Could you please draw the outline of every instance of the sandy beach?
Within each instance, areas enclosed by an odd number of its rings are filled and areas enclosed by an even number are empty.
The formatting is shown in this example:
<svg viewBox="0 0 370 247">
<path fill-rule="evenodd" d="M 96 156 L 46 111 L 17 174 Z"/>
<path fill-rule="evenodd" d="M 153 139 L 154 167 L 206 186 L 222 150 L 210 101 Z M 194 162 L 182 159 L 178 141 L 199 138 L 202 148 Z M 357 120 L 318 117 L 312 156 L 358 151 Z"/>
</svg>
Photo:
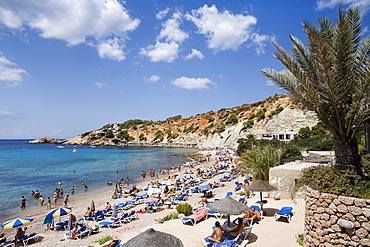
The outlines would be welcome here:
<svg viewBox="0 0 370 247">
<path fill-rule="evenodd" d="M 102 246 L 93 242 L 97 239 L 109 235 L 113 236 L 125 242 L 133 237 L 149 228 L 153 228 L 160 231 L 172 234 L 180 239 L 186 247 L 197 247 L 203 246 L 202 239 L 212 233 L 212 227 L 217 219 L 212 217 L 202 220 L 195 225 L 187 224 L 183 224 L 180 219 L 167 221 L 163 224 L 156 224 L 154 219 L 159 219 L 176 210 L 175 207 L 154 213 L 147 213 L 139 214 L 139 218 L 123 225 L 112 229 L 105 227 L 99 227 L 99 233 L 88 236 L 78 240 L 65 240 L 64 235 L 67 231 L 63 230 L 56 231 L 52 230 L 47 230 L 42 224 L 46 214 L 50 210 L 45 207 L 27 209 L 14 215 L 9 216 L 9 219 L 20 217 L 27 217 L 34 218 L 34 221 L 27 225 L 28 228 L 27 233 L 37 232 L 39 238 L 37 242 L 30 241 L 28 246 Z M 249 242 L 247 246 L 299 246 L 296 242 L 296 234 L 303 233 L 304 213 L 304 199 L 297 199 L 294 201 L 286 199 L 276 200 L 272 198 L 268 198 L 268 193 L 263 194 L 269 202 L 263 207 L 267 213 L 259 223 L 253 225 L 253 229 L 247 238 Z M 103 209 L 106 203 L 117 204 L 131 198 L 110 199 L 114 189 L 112 186 L 107 188 L 79 195 L 71 198 L 70 205 L 73 209 L 73 213 L 78 219 L 82 217 L 86 210 L 91 204 L 91 200 L 94 200 L 97 209 Z M 274 213 L 284 206 L 293 206 L 295 213 L 290 223 L 284 220 L 275 221 Z M 234 191 L 235 181 L 243 178 L 237 178 L 231 181 L 222 183 L 226 186 L 214 188 L 215 198 L 220 198 L 225 196 L 227 192 Z M 188 197 L 187 202 L 194 207 L 197 206 L 202 194 L 195 193 Z M 14 237 L 16 229 L 1 229 L 0 233 L 4 233 L 9 240 Z M 248 199 L 248 206 L 255 205 L 259 198 L 259 192 L 255 196 Z M 200 163 L 197 167 L 206 168 L 210 166 L 215 161 L 213 156 L 209 162 Z M 144 188 L 150 181 L 150 179 L 146 179 L 137 184 L 137 188 Z M 202 184 L 215 181 L 222 177 L 222 174 L 218 174 Z M 129 210 L 139 210 L 144 205 L 137 205 Z M 181 177 L 184 173 L 186 168 L 177 174 Z M 94 225 L 94 221 L 87 221 L 90 226 Z M 65 220 L 69 216 L 62 216 L 60 220 Z M 55 217 L 55 222 L 60 221 L 59 217 Z M 233 198 L 239 199 L 234 193 Z M 238 216 L 232 216 L 232 220 Z"/>
</svg>

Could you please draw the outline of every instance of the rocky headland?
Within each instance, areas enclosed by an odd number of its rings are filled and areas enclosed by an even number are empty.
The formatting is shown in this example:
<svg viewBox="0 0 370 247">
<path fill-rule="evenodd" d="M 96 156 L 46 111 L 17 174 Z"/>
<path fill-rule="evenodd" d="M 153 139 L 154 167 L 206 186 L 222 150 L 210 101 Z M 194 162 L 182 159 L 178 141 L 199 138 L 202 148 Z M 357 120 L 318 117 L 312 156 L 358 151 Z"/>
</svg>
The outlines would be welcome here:
<svg viewBox="0 0 370 247">
<path fill-rule="evenodd" d="M 172 120 L 152 122 L 154 121 L 131 120 L 121 123 L 108 124 L 99 129 L 93 130 L 69 139 L 63 141 L 59 141 L 48 137 L 38 139 L 28 143 L 43 143 L 47 142 L 51 143 L 75 145 L 118 146 L 136 145 L 134 146 L 158 146 L 191 147 L 203 148 L 208 147 L 237 147 L 239 138 L 245 138 L 252 133 L 258 138 L 263 138 L 267 136 L 296 132 L 301 128 L 308 126 L 312 127 L 318 123 L 318 118 L 314 112 L 302 109 L 299 104 L 294 103 L 289 94 L 285 94 L 267 98 L 268 99 L 251 104 L 247 104 L 227 109 L 221 109 L 216 112 L 212 111 L 187 118 L 183 118 Z"/>
</svg>

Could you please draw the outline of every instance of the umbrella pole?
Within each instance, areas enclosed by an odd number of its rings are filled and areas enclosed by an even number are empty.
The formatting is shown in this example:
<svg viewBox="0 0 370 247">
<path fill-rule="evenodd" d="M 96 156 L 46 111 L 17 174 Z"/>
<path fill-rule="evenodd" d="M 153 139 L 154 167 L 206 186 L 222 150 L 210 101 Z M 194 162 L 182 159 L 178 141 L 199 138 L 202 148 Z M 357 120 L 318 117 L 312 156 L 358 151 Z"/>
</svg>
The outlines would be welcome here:
<svg viewBox="0 0 370 247">
<path fill-rule="evenodd" d="M 260 203 L 261 207 L 261 217 L 263 217 L 263 205 L 262 198 L 263 200 L 262 193 L 261 191 L 260 193 L 260 201 L 261 205 Z"/>
<path fill-rule="evenodd" d="M 228 215 L 227 223 L 230 228 L 231 223 L 230 225 L 230 215 Z M 231 235 L 230 236 L 230 231 L 226 232 L 228 233 L 228 239 L 230 239 Z"/>
</svg>

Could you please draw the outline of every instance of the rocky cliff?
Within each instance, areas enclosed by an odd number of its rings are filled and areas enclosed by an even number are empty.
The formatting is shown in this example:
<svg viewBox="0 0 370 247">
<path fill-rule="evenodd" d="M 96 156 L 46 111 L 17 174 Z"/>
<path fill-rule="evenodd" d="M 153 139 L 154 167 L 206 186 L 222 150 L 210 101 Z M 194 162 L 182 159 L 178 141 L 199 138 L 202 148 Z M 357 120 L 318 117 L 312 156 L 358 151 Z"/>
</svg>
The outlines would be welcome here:
<svg viewBox="0 0 370 247">
<path fill-rule="evenodd" d="M 109 124 L 97 130 L 90 131 L 78 136 L 63 141 L 63 144 L 80 145 L 114 145 L 121 146 L 125 145 L 166 146 L 188 146 L 201 148 L 208 147 L 237 147 L 237 139 L 244 138 L 249 134 L 253 134 L 260 138 L 270 137 L 274 134 L 280 134 L 296 132 L 303 127 L 316 125 L 319 122 L 314 112 L 304 110 L 292 101 L 290 95 L 278 95 L 256 103 L 243 105 L 228 109 L 221 109 L 216 112 L 210 112 L 182 119 L 175 120 L 154 122 L 150 121 L 137 121 L 128 126 L 127 123 L 117 124 Z"/>
</svg>

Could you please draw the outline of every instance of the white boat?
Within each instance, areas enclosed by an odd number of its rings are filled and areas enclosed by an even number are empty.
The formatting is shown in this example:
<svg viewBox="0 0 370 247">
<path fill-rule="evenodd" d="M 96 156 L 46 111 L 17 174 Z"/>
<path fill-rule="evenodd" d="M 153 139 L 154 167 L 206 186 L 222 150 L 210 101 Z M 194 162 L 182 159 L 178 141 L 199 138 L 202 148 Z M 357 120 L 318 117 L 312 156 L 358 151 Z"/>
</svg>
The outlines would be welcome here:
<svg viewBox="0 0 370 247">
<path fill-rule="evenodd" d="M 64 146 L 59 146 L 61 145 L 57 146 L 57 148 L 64 148 Z"/>
<path fill-rule="evenodd" d="M 90 148 L 95 148 L 97 146 L 93 145 L 90 145 Z"/>
</svg>

